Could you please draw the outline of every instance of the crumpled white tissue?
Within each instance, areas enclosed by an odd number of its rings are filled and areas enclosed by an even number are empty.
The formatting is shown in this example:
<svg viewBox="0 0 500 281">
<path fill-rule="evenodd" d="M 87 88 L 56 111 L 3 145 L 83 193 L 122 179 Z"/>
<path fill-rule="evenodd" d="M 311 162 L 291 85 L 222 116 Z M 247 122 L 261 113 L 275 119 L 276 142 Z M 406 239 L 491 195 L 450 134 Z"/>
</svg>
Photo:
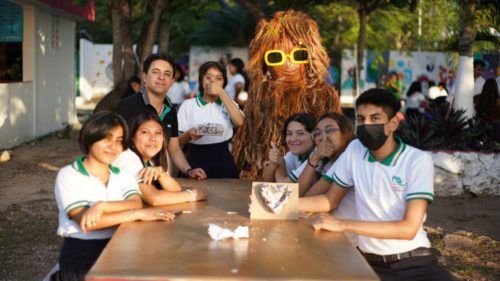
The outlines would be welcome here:
<svg viewBox="0 0 500 281">
<path fill-rule="evenodd" d="M 238 226 L 233 232 L 229 229 L 223 228 L 215 224 L 209 224 L 208 233 L 212 239 L 217 241 L 228 238 L 232 238 L 236 240 L 242 238 L 249 238 L 249 227 L 247 226 Z"/>
</svg>

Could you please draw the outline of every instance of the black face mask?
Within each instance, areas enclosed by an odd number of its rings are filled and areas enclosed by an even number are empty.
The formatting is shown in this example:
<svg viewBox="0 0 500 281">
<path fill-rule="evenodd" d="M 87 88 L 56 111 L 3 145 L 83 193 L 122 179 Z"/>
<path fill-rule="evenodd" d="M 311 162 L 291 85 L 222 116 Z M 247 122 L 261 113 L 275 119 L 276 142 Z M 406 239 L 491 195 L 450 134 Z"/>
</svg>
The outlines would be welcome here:
<svg viewBox="0 0 500 281">
<path fill-rule="evenodd" d="M 385 124 L 375 124 L 373 125 L 358 125 L 356 130 L 357 136 L 360 141 L 364 146 L 373 151 L 378 150 L 386 141 L 389 136 L 385 135 L 384 128 Z"/>
</svg>

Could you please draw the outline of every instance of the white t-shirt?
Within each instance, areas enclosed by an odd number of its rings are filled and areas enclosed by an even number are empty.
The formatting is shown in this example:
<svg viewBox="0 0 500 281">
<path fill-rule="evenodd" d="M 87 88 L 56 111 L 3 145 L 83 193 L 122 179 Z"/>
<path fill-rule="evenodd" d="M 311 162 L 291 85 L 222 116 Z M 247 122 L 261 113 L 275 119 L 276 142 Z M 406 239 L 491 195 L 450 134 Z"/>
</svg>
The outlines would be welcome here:
<svg viewBox="0 0 500 281">
<path fill-rule="evenodd" d="M 396 138 L 399 144 L 395 152 L 382 162 L 376 161 L 369 150 L 357 140 L 352 141 L 346 150 L 334 164 L 332 168 L 331 179 L 339 185 L 346 188 L 354 187 L 358 220 L 379 222 L 384 221 L 398 221 L 403 219 L 406 208 L 407 201 L 414 199 L 422 199 L 432 202 L 434 195 L 433 179 L 434 175 L 434 168 L 431 156 L 427 153 L 402 143 L 400 139 Z M 406 252 L 421 247 L 431 247 L 430 243 L 424 230 L 423 222 L 413 240 L 391 239 L 380 239 L 359 235 L 358 239 L 359 247 L 363 252 L 384 255 Z"/>
<path fill-rule="evenodd" d="M 186 81 L 182 81 L 178 82 L 177 81 L 172 84 L 172 85 L 167 93 L 167 95 L 170 99 L 173 104 L 179 104 L 179 105 L 184 101 L 187 96 L 189 96 L 190 90 L 189 85 Z"/>
<path fill-rule="evenodd" d="M 203 136 L 197 140 L 190 140 L 191 143 L 200 145 L 220 143 L 229 140 L 233 135 L 233 126 L 228 112 L 220 99 L 217 102 L 209 103 L 203 100 L 201 96 L 197 96 L 196 98 L 189 99 L 183 102 L 178 111 L 178 126 L 179 134 L 186 132 L 192 128 L 197 128 L 198 134 L 203 134 Z"/>
<path fill-rule="evenodd" d="M 242 83 L 243 85 L 243 90 L 245 86 L 245 80 L 243 76 L 239 73 L 237 73 L 229 80 L 227 86 L 226 84 L 225 90 L 234 101 L 236 93 L 236 88 L 235 88 L 238 83 Z"/>
<path fill-rule="evenodd" d="M 406 97 L 406 107 L 410 109 L 417 109 L 421 108 L 421 103 L 426 100 L 425 96 L 421 93 L 419 92 L 415 92 L 410 96 Z"/>
<path fill-rule="evenodd" d="M 107 187 L 105 186 L 95 177 L 87 172 L 82 162 L 84 157 L 79 157 L 73 164 L 63 167 L 58 173 L 55 185 L 55 195 L 59 211 L 59 225 L 57 234 L 63 237 L 68 237 L 81 239 L 85 240 L 90 239 L 107 239 L 111 237 L 117 227 L 111 227 L 104 229 L 83 233 L 79 225 L 67 216 L 71 211 L 81 207 L 90 207 L 100 201 L 122 201 L 135 194 L 141 195 L 136 182 L 132 175 L 125 172 L 121 172 L 119 168 L 110 165 L 110 174 Z"/>
<path fill-rule="evenodd" d="M 481 93 L 485 83 L 485 79 L 481 76 L 479 76 L 479 77 L 475 79 L 474 84 L 474 91 L 473 95 L 477 95 Z"/>
</svg>

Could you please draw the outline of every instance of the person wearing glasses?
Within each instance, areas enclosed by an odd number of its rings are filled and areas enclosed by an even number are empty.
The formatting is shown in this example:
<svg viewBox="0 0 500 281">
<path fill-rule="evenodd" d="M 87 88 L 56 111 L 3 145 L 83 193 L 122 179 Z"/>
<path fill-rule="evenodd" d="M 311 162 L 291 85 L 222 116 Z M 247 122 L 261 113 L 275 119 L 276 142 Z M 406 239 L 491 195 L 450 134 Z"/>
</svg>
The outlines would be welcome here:
<svg viewBox="0 0 500 281">
<path fill-rule="evenodd" d="M 238 172 L 229 148 L 229 141 L 233 135 L 233 127 L 241 126 L 244 121 L 244 117 L 243 113 L 235 102 L 224 89 L 227 83 L 227 76 L 225 67 L 220 62 L 210 61 L 203 64 L 199 70 L 199 87 L 200 95 L 195 98 L 184 101 L 181 105 L 178 112 L 179 128 L 180 135 L 179 139 L 181 145 L 187 144 L 186 158 L 191 166 L 203 168 L 206 173 L 208 178 L 238 178 Z"/>
<path fill-rule="evenodd" d="M 271 142 L 271 148 L 269 154 L 268 159 L 264 164 L 263 174 L 262 177 L 264 181 L 271 182 L 291 182 L 295 181 L 290 176 L 292 171 L 296 169 L 306 162 L 314 147 L 314 142 L 311 133 L 314 128 L 315 120 L 313 116 L 307 113 L 297 113 L 290 116 L 285 122 L 282 131 L 281 140 L 283 145 L 286 145 L 288 151 L 283 158 L 279 149 L 274 142 Z"/>
<path fill-rule="evenodd" d="M 153 54 L 146 58 L 143 64 L 143 74 L 144 86 L 139 95 L 133 95 L 125 99 L 118 103 L 114 111 L 121 115 L 129 123 L 133 116 L 143 111 L 152 110 L 157 113 L 163 124 L 166 133 L 167 147 L 168 155 L 174 163 L 176 167 L 190 178 L 205 179 L 206 175 L 205 171 L 199 167 L 192 167 L 188 162 L 179 145 L 178 123 L 176 110 L 167 95 L 167 93 L 174 81 L 175 72 L 173 59 L 165 53 Z"/>
<path fill-rule="evenodd" d="M 317 195 L 326 193 L 333 182 L 333 177 L 330 170 L 334 163 L 347 147 L 354 138 L 354 131 L 352 123 L 347 117 L 338 113 L 332 112 L 323 115 L 319 118 L 315 128 L 312 133 L 313 138 L 316 144 L 316 148 L 310 155 L 308 160 L 298 168 L 290 173 L 292 178 L 299 183 L 299 194 L 304 197 Z M 351 189 L 345 196 L 338 208 L 330 213 L 337 218 L 342 219 L 356 219 L 355 193 Z M 354 245 L 357 245 L 357 235 L 346 232 L 346 235 Z"/>
</svg>

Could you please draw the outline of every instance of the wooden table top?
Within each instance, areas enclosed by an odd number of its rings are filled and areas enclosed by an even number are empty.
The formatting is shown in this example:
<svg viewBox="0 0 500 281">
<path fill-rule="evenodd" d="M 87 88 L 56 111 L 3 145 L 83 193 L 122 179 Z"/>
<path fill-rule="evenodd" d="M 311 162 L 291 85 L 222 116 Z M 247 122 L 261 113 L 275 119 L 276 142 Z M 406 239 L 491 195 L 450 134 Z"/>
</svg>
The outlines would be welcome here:
<svg viewBox="0 0 500 281">
<path fill-rule="evenodd" d="M 249 219 L 248 206 L 251 182 L 242 180 L 208 180 L 204 181 L 180 180 L 181 186 L 203 188 L 209 191 L 208 201 L 203 202 L 178 204 L 167 207 L 173 210 L 186 210 L 191 212 L 178 215 L 174 221 L 166 222 L 134 222 L 121 225 L 87 276 L 86 280 L 238 280 L 376 280 L 379 279 L 364 259 L 343 234 L 324 231 L 315 231 L 304 221 L 258 221 Z M 239 225 L 248 225 L 250 229 L 250 239 L 213 241 L 208 234 L 208 226 L 211 223 L 233 230 Z"/>
</svg>

